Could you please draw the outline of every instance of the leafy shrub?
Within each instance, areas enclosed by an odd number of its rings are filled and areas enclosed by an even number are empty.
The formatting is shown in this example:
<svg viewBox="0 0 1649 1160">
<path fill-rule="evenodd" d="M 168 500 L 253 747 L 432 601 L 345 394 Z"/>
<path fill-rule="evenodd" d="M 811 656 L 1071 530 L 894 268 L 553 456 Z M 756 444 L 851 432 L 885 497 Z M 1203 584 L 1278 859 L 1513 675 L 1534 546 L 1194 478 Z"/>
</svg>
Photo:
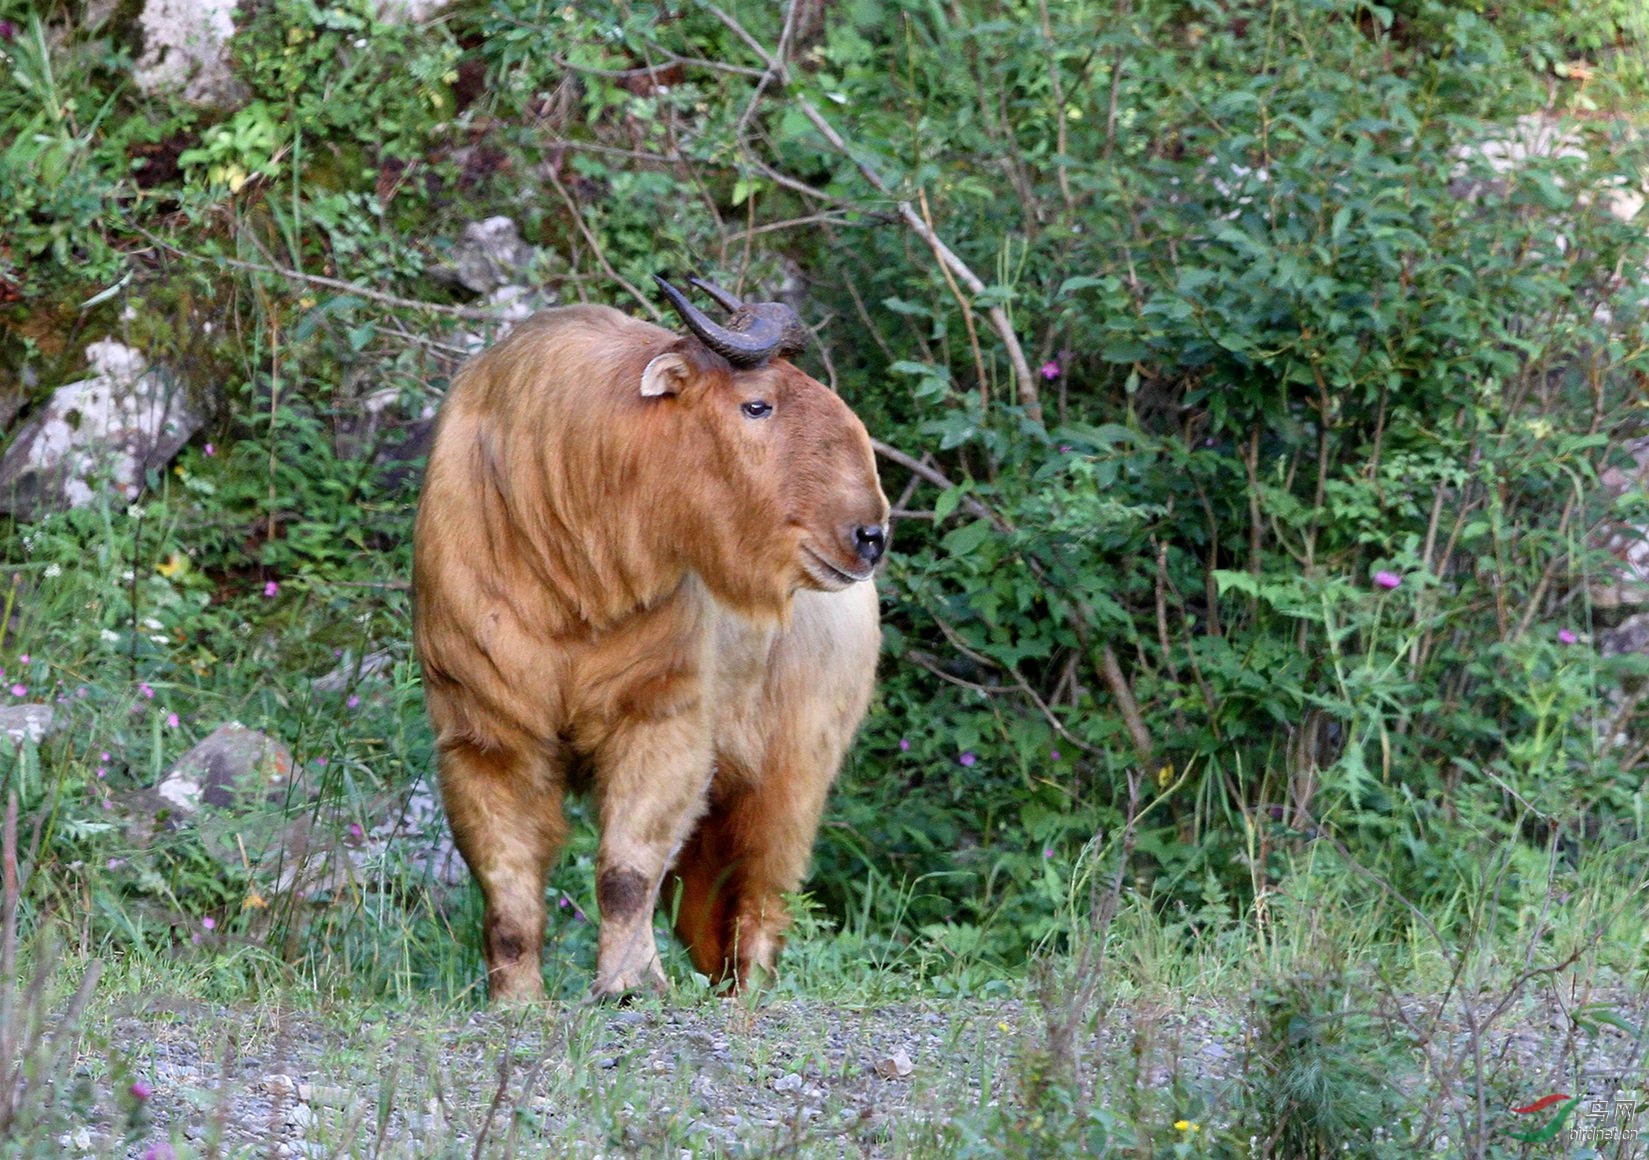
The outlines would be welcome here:
<svg viewBox="0 0 1649 1160">
<path fill-rule="evenodd" d="M 560 296 L 630 302 L 657 269 L 690 269 L 763 294 L 800 293 L 821 340 L 812 361 L 889 445 L 884 475 L 903 512 L 883 585 L 888 651 L 879 699 L 820 842 L 813 892 L 836 924 L 893 933 L 878 951 L 928 972 L 1009 964 L 1063 939 L 1077 851 L 1123 822 L 1130 773 L 1159 800 L 1138 835 L 1130 886 L 1192 928 L 1246 912 L 1327 842 L 1421 904 L 1454 898 L 1492 850 L 1519 867 L 1509 891 L 1544 889 L 1541 844 L 1642 829 L 1632 757 L 1607 740 L 1640 724 L 1616 692 L 1643 676 L 1641 661 L 1597 655 L 1586 583 L 1610 564 L 1593 545 L 1613 511 L 1596 478 L 1641 427 L 1644 240 L 1605 210 L 1612 186 L 1636 182 L 1642 147 L 1625 121 L 1598 115 L 1636 93 L 1630 13 L 1531 5 L 1512 13 L 1428 0 L 1388 7 L 1336 0 L 924 3 L 653 8 L 498 0 L 423 26 L 386 24 L 370 4 L 270 0 L 243 9 L 233 54 L 249 101 L 204 115 L 131 96 L 122 52 L 46 20 L 4 47 L 27 83 L 0 96 L 3 277 L 135 278 L 131 289 L 87 308 L 87 325 L 119 329 L 124 306 L 174 306 L 177 262 L 197 273 L 214 330 L 215 456 L 192 455 L 137 530 L 112 511 L 76 514 L 40 533 L 72 579 L 47 635 L 76 663 L 111 665 L 348 750 L 375 791 L 428 759 L 411 681 L 355 734 L 309 699 L 306 674 L 405 633 L 406 545 L 414 476 L 341 450 L 367 378 L 430 402 L 463 340 L 432 314 L 405 309 L 459 221 L 513 213 Z M 190 143 L 174 181 L 125 202 L 128 148 L 161 126 Z M 1502 141 L 1534 135 L 1559 144 L 1508 168 Z M 84 749 L 57 756 L 59 777 L 89 778 Z M 69 111 L 47 73 L 99 98 Z M 163 734 L 147 775 L 179 748 Z"/>
</svg>

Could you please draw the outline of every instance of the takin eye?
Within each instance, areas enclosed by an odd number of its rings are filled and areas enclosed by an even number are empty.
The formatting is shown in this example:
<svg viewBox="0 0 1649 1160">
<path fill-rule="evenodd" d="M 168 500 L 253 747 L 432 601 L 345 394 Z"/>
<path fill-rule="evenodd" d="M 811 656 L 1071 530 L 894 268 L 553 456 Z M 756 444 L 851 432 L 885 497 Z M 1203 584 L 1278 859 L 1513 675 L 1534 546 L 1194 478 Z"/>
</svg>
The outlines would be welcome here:
<svg viewBox="0 0 1649 1160">
<path fill-rule="evenodd" d="M 763 419 L 772 413 L 773 407 L 770 403 L 760 400 L 747 401 L 741 405 L 741 411 L 747 417 L 753 419 Z"/>
</svg>

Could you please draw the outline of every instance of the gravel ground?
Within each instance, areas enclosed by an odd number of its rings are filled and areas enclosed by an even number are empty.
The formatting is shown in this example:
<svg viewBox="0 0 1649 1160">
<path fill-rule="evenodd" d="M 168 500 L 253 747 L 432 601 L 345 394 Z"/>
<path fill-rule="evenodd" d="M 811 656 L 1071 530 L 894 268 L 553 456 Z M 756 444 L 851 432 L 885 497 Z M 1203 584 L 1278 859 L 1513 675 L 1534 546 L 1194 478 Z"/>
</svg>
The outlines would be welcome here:
<svg viewBox="0 0 1649 1160">
<path fill-rule="evenodd" d="M 82 1064 L 93 1073 L 111 1046 L 150 1087 L 146 1126 L 126 1155 L 141 1158 L 149 1144 L 172 1136 L 198 1152 L 269 1156 L 579 1155 L 897 1155 L 936 1141 L 937 1127 L 997 1101 L 1015 1102 L 1033 1052 L 1047 1042 L 1039 1006 L 1021 1001 L 929 1001 L 860 1009 L 795 1000 L 733 1001 L 624 1008 L 557 1006 L 505 1013 L 374 1008 L 364 1012 L 222 1008 L 189 1002 L 152 1000 L 91 1019 Z M 1643 1047 L 1629 1031 L 1649 1018 L 1649 996 L 1621 989 L 1576 999 L 1528 992 L 1474 1039 L 1463 1003 L 1371 996 L 1350 1017 L 1371 1019 L 1414 1065 L 1397 1082 L 1419 1108 L 1437 1111 L 1434 1147 L 1445 1154 L 1473 1100 L 1462 1081 L 1479 1054 L 1501 1120 L 1509 1102 L 1561 1090 L 1602 1098 L 1643 1083 Z M 1116 1003 L 1080 1045 L 1078 1063 L 1104 1104 L 1124 1116 L 1175 1119 L 1171 1101 L 1193 1095 L 1215 1116 L 1235 1104 L 1251 1069 L 1263 1066 L 1268 1036 L 1254 1032 L 1263 1017 L 1252 1003 L 1134 999 Z M 66 1155 L 105 1151 L 109 1141 L 91 1129 L 61 1140 Z M 1472 1008 L 1481 1025 L 1497 1000 L 1483 999 Z"/>
</svg>

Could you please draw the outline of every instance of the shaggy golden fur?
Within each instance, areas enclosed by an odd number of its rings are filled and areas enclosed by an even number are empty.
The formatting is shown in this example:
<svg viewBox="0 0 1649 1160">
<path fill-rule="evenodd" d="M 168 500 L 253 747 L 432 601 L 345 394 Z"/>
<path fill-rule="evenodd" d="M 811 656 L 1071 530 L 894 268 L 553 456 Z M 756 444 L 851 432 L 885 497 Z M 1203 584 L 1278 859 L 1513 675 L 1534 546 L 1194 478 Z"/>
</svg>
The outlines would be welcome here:
<svg viewBox="0 0 1649 1160">
<path fill-rule="evenodd" d="M 888 513 L 865 428 L 836 395 L 783 360 L 738 371 L 700 343 L 600 306 L 543 311 L 462 370 L 442 409 L 417 517 L 414 571 L 415 641 L 437 744 L 440 784 L 455 838 L 484 895 L 484 950 L 494 999 L 540 996 L 545 874 L 564 837 L 563 794 L 588 788 L 599 811 L 597 994 L 616 994 L 645 983 L 663 985 L 650 919 L 667 869 L 678 878 L 677 928 L 700 971 L 741 984 L 774 967 L 787 920 L 781 895 L 801 885 L 826 793 L 871 696 L 879 638 L 876 596 L 855 530 L 884 527 Z"/>
</svg>

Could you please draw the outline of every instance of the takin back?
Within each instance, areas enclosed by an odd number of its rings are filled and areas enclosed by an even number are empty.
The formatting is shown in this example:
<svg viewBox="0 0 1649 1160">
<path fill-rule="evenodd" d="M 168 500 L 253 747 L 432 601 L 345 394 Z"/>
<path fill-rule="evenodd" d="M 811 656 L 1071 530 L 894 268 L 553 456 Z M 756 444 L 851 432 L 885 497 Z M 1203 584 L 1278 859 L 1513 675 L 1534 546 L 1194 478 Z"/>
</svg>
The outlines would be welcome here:
<svg viewBox="0 0 1649 1160">
<path fill-rule="evenodd" d="M 658 279 L 690 333 L 683 336 L 600 305 L 541 311 L 462 369 L 442 406 L 416 521 L 413 631 L 436 741 L 441 792 L 457 845 L 484 894 L 483 947 L 494 1001 L 540 998 L 546 875 L 565 837 L 564 794 L 589 792 L 599 812 L 597 997 L 664 983 L 651 918 L 668 874 L 677 931 L 699 972 L 741 988 L 774 969 L 788 921 L 783 895 L 801 886 L 825 798 L 871 696 L 881 633 L 872 573 L 886 546 L 888 511 L 865 426 L 836 394 L 789 363 L 808 333 L 787 306 L 742 303 L 709 283 L 693 281 L 731 314 L 719 325 Z"/>
</svg>

